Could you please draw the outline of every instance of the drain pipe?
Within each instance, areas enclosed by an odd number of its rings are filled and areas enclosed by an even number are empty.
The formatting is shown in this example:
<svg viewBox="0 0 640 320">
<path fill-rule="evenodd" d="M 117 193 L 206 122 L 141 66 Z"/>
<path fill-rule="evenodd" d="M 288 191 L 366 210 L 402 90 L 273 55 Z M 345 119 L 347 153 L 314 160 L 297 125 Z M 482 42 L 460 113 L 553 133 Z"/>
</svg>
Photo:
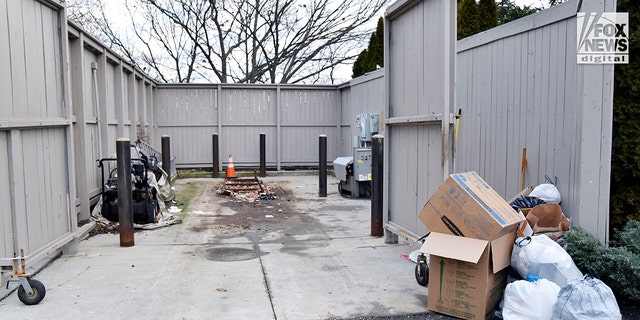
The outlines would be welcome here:
<svg viewBox="0 0 640 320">
<path fill-rule="evenodd" d="M 99 157 L 97 158 L 102 158 L 102 130 L 100 120 L 100 104 L 98 82 L 97 73 L 98 65 L 94 60 L 91 64 L 93 82 L 94 96 L 93 94 L 94 99 L 96 122 L 97 129 L 98 149 L 98 153 Z"/>
</svg>

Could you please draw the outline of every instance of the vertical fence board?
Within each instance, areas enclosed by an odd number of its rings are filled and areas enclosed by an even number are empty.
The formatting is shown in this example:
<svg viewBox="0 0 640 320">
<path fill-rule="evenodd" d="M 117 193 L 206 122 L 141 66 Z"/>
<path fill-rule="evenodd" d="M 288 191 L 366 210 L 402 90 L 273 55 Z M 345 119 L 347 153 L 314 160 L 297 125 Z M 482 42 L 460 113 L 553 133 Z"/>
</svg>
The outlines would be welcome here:
<svg viewBox="0 0 640 320">
<path fill-rule="evenodd" d="M 13 242 L 13 224 L 10 192 L 0 192 L 0 203 L 4 204 L 0 212 L 0 257 L 13 257 L 14 253 Z M 0 190 L 10 190 L 10 176 L 9 155 L 8 157 L 9 148 L 7 135 L 8 131 L 0 131 Z"/>
</svg>

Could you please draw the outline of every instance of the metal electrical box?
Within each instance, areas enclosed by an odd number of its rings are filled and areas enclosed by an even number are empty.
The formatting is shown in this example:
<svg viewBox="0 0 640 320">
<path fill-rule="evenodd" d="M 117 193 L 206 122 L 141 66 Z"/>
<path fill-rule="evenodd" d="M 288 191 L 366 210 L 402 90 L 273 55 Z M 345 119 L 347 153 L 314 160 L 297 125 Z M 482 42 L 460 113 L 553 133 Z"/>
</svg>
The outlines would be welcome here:
<svg viewBox="0 0 640 320">
<path fill-rule="evenodd" d="M 356 181 L 371 181 L 372 175 L 371 173 L 372 171 L 371 154 L 372 150 L 367 148 L 360 148 L 354 150 L 354 163 L 353 176 Z"/>
<path fill-rule="evenodd" d="M 355 125 L 358 134 L 353 137 L 352 157 L 340 157 L 333 161 L 334 169 L 337 178 L 341 180 L 338 186 L 341 195 L 349 197 L 371 197 L 372 165 L 372 152 L 371 148 L 372 140 L 372 136 L 379 132 L 380 122 L 380 116 L 376 114 L 365 113 L 356 115 L 355 120 Z"/>
</svg>

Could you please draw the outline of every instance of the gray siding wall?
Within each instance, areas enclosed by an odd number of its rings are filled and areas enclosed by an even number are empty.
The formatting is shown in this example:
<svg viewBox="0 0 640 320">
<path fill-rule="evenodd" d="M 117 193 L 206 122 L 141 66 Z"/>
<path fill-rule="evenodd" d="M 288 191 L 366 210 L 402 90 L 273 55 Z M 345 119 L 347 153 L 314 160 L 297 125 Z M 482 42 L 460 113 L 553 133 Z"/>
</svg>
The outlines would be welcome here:
<svg viewBox="0 0 640 320">
<path fill-rule="evenodd" d="M 341 100 L 341 123 L 340 128 L 342 139 L 340 142 L 340 152 L 339 156 L 349 156 L 352 154 L 353 142 L 353 136 L 357 135 L 358 131 L 355 125 L 355 118 L 357 114 L 368 113 L 381 114 L 381 122 L 384 118 L 384 69 L 380 69 L 354 79 L 340 86 Z M 379 129 L 382 134 L 384 130 L 384 124 Z"/>
<path fill-rule="evenodd" d="M 337 155 L 341 138 L 339 129 L 340 119 L 340 93 L 336 86 L 249 85 L 223 84 L 225 85 L 159 85 L 155 96 L 156 102 L 155 106 L 154 123 L 157 132 L 154 136 L 158 145 L 160 135 L 167 135 L 171 137 L 171 151 L 178 167 L 210 167 L 212 163 L 212 133 L 219 134 L 220 157 L 222 164 L 227 162 L 229 153 L 233 154 L 234 164 L 239 167 L 256 167 L 259 162 L 259 133 L 266 133 L 267 152 L 266 157 L 267 166 L 279 168 L 283 166 L 317 166 L 318 158 L 318 136 L 325 133 L 328 137 L 328 160 L 332 161 Z"/>
<path fill-rule="evenodd" d="M 609 174 L 610 170 L 613 66 L 609 65 L 576 65 L 576 16 L 578 1 L 569 1 L 563 4 L 457 42 L 456 79 L 456 106 L 448 112 L 462 111 L 458 140 L 454 141 L 452 125 L 448 137 L 452 145 L 446 152 L 452 154 L 454 172 L 475 171 L 505 198 L 510 198 L 519 191 L 522 149 L 527 148 L 526 186 L 545 183 L 545 175 L 557 180 L 563 198 L 562 208 L 575 224 L 582 226 L 606 242 L 608 237 Z M 403 116 L 409 121 L 419 115 L 441 115 L 438 77 L 442 52 L 430 37 L 438 18 L 425 19 L 428 13 L 438 12 L 437 1 L 399 1 L 387 16 L 387 48 L 388 118 Z M 388 228 L 406 237 L 421 236 L 426 230 L 416 215 L 442 181 L 440 126 L 407 125 L 395 128 L 387 122 L 387 163 Z M 615 1 L 583 1 L 581 11 L 615 11 Z"/>
<path fill-rule="evenodd" d="M 90 206 L 97 202 L 101 181 L 96 159 L 113 156 L 115 149 L 115 139 L 123 136 L 135 141 L 138 132 L 137 123 L 152 136 L 153 82 L 78 28 L 67 24 L 64 3 L 56 0 L 29 1 L 9 0 L 0 4 L 0 29 L 9 31 L 0 33 L 0 96 L 3 100 L 3 106 L 0 110 L 0 201 L 6 205 L 0 210 L 0 265 L 11 264 L 2 258 L 13 257 L 22 248 L 34 263 L 73 240 L 78 230 L 78 221 L 88 221 Z"/>
<path fill-rule="evenodd" d="M 453 58 L 455 39 L 455 1 L 443 0 L 410 1 L 397 1 L 388 9 L 385 18 L 385 68 L 386 103 L 385 138 L 385 221 L 388 229 L 405 237 L 414 238 L 425 233 L 426 229 L 418 219 L 417 214 L 425 203 L 442 182 L 444 177 L 449 171 L 446 137 L 449 129 L 449 115 L 453 110 L 453 89 L 454 67 Z"/>
<path fill-rule="evenodd" d="M 88 221 L 91 207 L 98 201 L 101 190 L 102 176 L 95 160 L 115 157 L 115 140 L 121 137 L 129 138 L 133 143 L 139 136 L 151 142 L 153 137 L 152 124 L 153 95 L 155 84 L 139 70 L 133 67 L 92 37 L 76 26 L 69 25 L 67 42 L 69 54 L 69 84 L 73 121 L 75 174 L 76 210 L 79 221 Z"/>
<path fill-rule="evenodd" d="M 456 171 L 476 171 L 504 197 L 509 198 L 519 192 L 522 151 L 526 147 L 527 159 L 525 186 L 545 183 L 545 175 L 557 180 L 557 186 L 563 198 L 562 205 L 563 211 L 576 224 L 586 228 L 605 242 L 608 232 L 608 218 L 612 104 L 612 65 L 577 65 L 576 60 L 576 23 L 577 1 L 571 1 L 539 13 L 458 42 L 457 79 L 457 102 L 463 116 L 461 122 L 456 160 Z M 581 11 L 615 11 L 615 3 L 584 1 Z"/>
<path fill-rule="evenodd" d="M 11 258 L 22 249 L 29 255 L 44 255 L 46 246 L 68 236 L 76 227 L 70 199 L 73 183 L 68 161 L 71 118 L 66 106 L 65 86 L 63 85 L 65 52 L 64 39 L 59 38 L 65 29 L 64 11 L 58 1 L 30 1 L 8 0 L 0 4 L 0 54 L 0 95 L 2 102 L 0 114 L 0 200 L 3 204 L 0 210 L 0 258 Z M 11 264 L 0 260 L 1 265 Z"/>
</svg>

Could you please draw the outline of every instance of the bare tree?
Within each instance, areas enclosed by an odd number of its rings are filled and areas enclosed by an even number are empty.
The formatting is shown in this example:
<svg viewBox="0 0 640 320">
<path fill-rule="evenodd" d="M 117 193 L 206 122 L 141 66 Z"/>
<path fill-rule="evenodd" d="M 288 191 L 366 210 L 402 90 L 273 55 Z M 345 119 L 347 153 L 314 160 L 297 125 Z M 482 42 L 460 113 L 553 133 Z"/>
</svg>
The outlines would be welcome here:
<svg viewBox="0 0 640 320">
<path fill-rule="evenodd" d="M 88 30 L 98 30 L 102 39 L 106 38 L 108 44 L 128 58 L 135 60 L 137 64 L 153 71 L 152 75 L 165 82 L 189 82 L 196 81 L 250 83 L 314 83 L 334 81 L 334 71 L 338 66 L 353 62 L 370 31 L 364 25 L 379 14 L 386 0 L 218 0 L 128 0 L 125 4 L 129 22 L 129 34 L 134 36 L 134 42 L 128 40 L 124 33 L 116 33 L 111 27 L 103 6 L 95 6 L 100 0 L 73 0 L 80 3 L 94 2 L 94 7 L 101 14 L 90 22 L 97 25 Z"/>
</svg>

